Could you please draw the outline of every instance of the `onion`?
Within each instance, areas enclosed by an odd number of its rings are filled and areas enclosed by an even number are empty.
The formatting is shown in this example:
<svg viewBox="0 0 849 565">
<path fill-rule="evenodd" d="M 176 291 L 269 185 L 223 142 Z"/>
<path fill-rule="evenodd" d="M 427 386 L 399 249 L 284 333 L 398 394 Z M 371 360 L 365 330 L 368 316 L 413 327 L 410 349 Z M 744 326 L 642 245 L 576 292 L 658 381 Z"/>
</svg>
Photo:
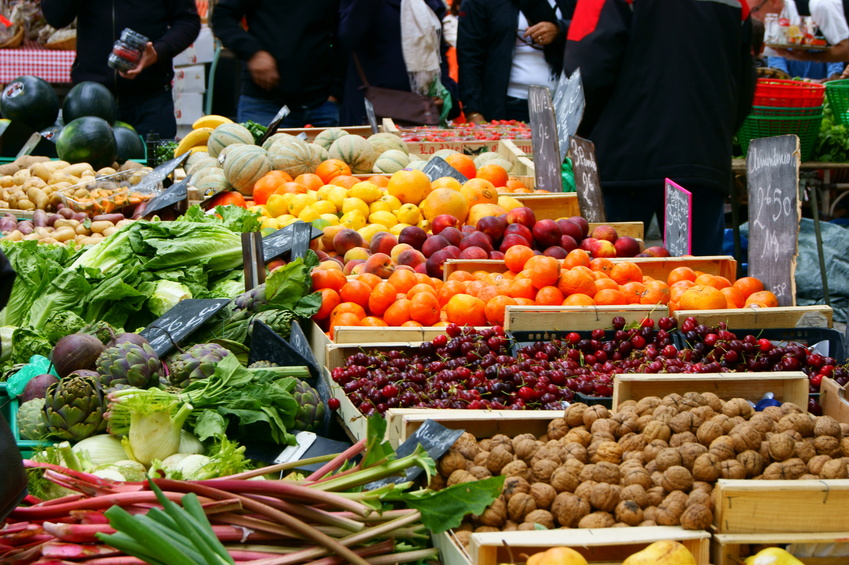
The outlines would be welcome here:
<svg viewBox="0 0 849 565">
<path fill-rule="evenodd" d="M 51 357 L 52 362 L 59 376 L 63 378 L 74 371 L 81 369 L 94 369 L 98 356 L 104 351 L 105 347 L 101 341 L 92 335 L 83 333 L 74 333 L 60 339 L 53 348 Z"/>
<path fill-rule="evenodd" d="M 46 390 L 48 386 L 59 381 L 57 377 L 51 374 L 39 374 L 28 381 L 23 391 L 18 397 L 20 404 L 36 398 L 44 398 Z"/>
<path fill-rule="evenodd" d="M 112 347 L 124 343 L 133 343 L 137 345 L 142 346 L 149 343 L 146 339 L 139 334 L 126 332 L 128 333 L 121 333 L 114 336 L 108 343 L 106 347 Z"/>
</svg>

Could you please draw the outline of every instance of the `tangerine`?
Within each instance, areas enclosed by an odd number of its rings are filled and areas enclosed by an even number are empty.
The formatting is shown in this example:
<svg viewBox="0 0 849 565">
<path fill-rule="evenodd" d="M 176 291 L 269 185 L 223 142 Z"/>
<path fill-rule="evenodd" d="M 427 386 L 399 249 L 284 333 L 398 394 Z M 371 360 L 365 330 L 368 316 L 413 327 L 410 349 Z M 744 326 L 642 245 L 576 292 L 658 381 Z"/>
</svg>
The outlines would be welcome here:
<svg viewBox="0 0 849 565">
<path fill-rule="evenodd" d="M 592 294 L 588 293 L 592 296 L 597 292 L 604 289 L 619 290 L 619 285 L 614 281 L 608 277 L 602 277 L 604 278 L 599 278 L 594 281 L 595 290 Z"/>
<path fill-rule="evenodd" d="M 410 315 L 411 319 L 420 323 L 424 326 L 430 326 L 440 321 L 440 306 L 436 295 L 428 292 L 419 292 L 412 297 L 410 307 Z"/>
<path fill-rule="evenodd" d="M 413 320 L 408 320 L 400 325 L 400 327 L 423 327 L 422 324 Z"/>
<path fill-rule="evenodd" d="M 547 286 L 542 288 L 536 293 L 535 302 L 539 305 L 550 305 L 552 306 L 561 305 L 565 297 L 563 292 L 556 286 Z"/>
<path fill-rule="evenodd" d="M 317 174 L 313 173 L 305 173 L 295 177 L 294 181 L 303 185 L 309 190 L 316 191 L 326 184 Z"/>
<path fill-rule="evenodd" d="M 564 258 L 562 264 L 564 269 L 570 269 L 576 266 L 589 266 L 591 261 L 589 253 L 587 251 L 580 249 L 574 249 L 567 254 L 566 258 Z"/>
<path fill-rule="evenodd" d="M 331 339 L 335 339 L 335 331 L 336 327 L 345 326 L 359 326 L 362 318 L 359 318 L 357 315 L 350 313 L 341 314 L 331 321 L 330 327 L 330 335 Z"/>
<path fill-rule="evenodd" d="M 646 289 L 643 296 L 640 301 L 640 304 L 650 305 L 661 304 L 666 304 L 669 302 L 670 294 L 670 289 L 664 281 L 651 280 L 643 283 L 645 285 Z"/>
<path fill-rule="evenodd" d="M 469 204 L 465 197 L 459 192 L 445 188 L 441 188 L 434 190 L 424 198 L 420 205 L 420 209 L 427 220 L 432 222 L 435 217 L 442 215 L 450 215 L 457 219 L 461 224 L 464 223 L 469 211 Z"/>
<path fill-rule="evenodd" d="M 505 184 L 505 188 L 506 188 L 508 192 L 516 192 L 519 190 L 528 190 L 524 182 L 516 178 L 510 177 Z"/>
<path fill-rule="evenodd" d="M 388 187 L 389 177 L 385 175 L 372 175 L 366 180 L 382 188 Z"/>
<path fill-rule="evenodd" d="M 621 291 L 613 289 L 603 289 L 599 291 L 592 297 L 596 304 L 601 305 L 627 305 L 627 299 Z"/>
<path fill-rule="evenodd" d="M 677 282 L 685 280 L 690 281 L 695 281 L 696 277 L 696 273 L 692 268 L 685 266 L 680 266 L 671 270 L 667 278 L 667 283 L 670 287 Z"/>
<path fill-rule="evenodd" d="M 358 320 L 364 318 L 366 315 L 364 308 L 358 304 L 350 302 L 342 302 L 331 311 L 330 318 L 332 324 L 335 319 L 344 314 L 352 314 L 356 315 Z"/>
<path fill-rule="evenodd" d="M 613 268 L 614 264 L 610 259 L 606 258 L 594 258 L 590 261 L 589 268 L 593 271 L 608 274 L 608 275 Z"/>
<path fill-rule="evenodd" d="M 338 159 L 327 159 L 319 164 L 314 173 L 321 179 L 324 184 L 328 184 L 333 179 L 340 175 L 351 175 L 351 170 L 347 163 Z"/>
<path fill-rule="evenodd" d="M 744 306 L 746 298 L 743 296 L 742 292 L 732 286 L 728 287 L 722 288 L 720 290 L 726 297 L 728 308 L 740 308 Z"/>
<path fill-rule="evenodd" d="M 488 180 L 476 178 L 472 178 L 463 184 L 460 192 L 466 199 L 470 207 L 479 204 L 488 204 L 497 205 L 498 201 L 498 195 L 496 187 Z"/>
<path fill-rule="evenodd" d="M 289 181 L 279 184 L 272 194 L 305 194 L 307 191 L 307 187 L 299 182 L 293 181 Z"/>
<path fill-rule="evenodd" d="M 589 295 L 580 293 L 576 293 L 568 296 L 563 301 L 562 305 L 571 306 L 591 306 L 596 304 L 595 300 Z"/>
<path fill-rule="evenodd" d="M 646 291 L 645 285 L 641 282 L 629 282 L 621 286 L 620 290 L 624 295 L 628 304 L 639 304 L 644 296 Z"/>
<path fill-rule="evenodd" d="M 370 297 L 373 289 L 366 283 L 359 280 L 350 280 L 340 289 L 340 296 L 344 302 L 352 302 L 358 304 L 364 308 L 368 307 Z"/>
<path fill-rule="evenodd" d="M 356 276 L 356 280 L 363 282 L 369 285 L 373 290 L 376 285 L 382 281 L 381 277 L 372 273 L 362 273 Z"/>
<path fill-rule="evenodd" d="M 450 165 L 457 170 L 467 178 L 472 179 L 476 177 L 476 168 L 472 157 L 458 152 L 453 152 L 443 158 Z"/>
<path fill-rule="evenodd" d="M 368 303 L 368 309 L 373 315 L 382 316 L 391 305 L 395 302 L 397 293 L 395 288 L 390 282 L 380 282 L 372 289 Z"/>
<path fill-rule="evenodd" d="M 425 173 L 419 170 L 414 169 L 412 170 L 401 170 L 394 173 L 390 178 L 386 187 L 387 193 L 399 199 L 404 204 L 409 203 L 419 205 L 431 191 L 431 185 L 430 180 Z"/>
<path fill-rule="evenodd" d="M 509 180 L 508 172 L 500 165 L 493 163 L 489 164 L 486 164 L 477 169 L 476 178 L 489 181 L 496 188 L 506 187 Z"/>
<path fill-rule="evenodd" d="M 329 317 L 334 309 L 341 303 L 341 299 L 337 291 L 331 288 L 324 288 L 319 291 L 321 296 L 321 305 L 318 311 L 311 317 L 315 320 L 323 320 Z"/>
<path fill-rule="evenodd" d="M 315 269 L 311 272 L 312 286 L 313 290 L 332 289 L 339 292 L 343 286 L 347 283 L 347 279 L 342 271 L 334 269 Z"/>
<path fill-rule="evenodd" d="M 751 293 L 745 300 L 744 306 L 747 307 L 751 306 L 762 307 L 777 307 L 779 304 L 776 295 L 770 291 L 766 290 Z"/>
<path fill-rule="evenodd" d="M 522 270 L 528 260 L 535 255 L 532 249 L 523 245 L 514 245 L 507 250 L 504 255 L 505 266 L 511 271 L 518 272 Z"/>
<path fill-rule="evenodd" d="M 708 285 L 694 285 L 683 293 L 678 301 L 679 309 L 686 310 L 700 310 L 723 309 L 727 309 L 727 301 L 725 296 L 720 290 Z"/>
<path fill-rule="evenodd" d="M 508 295 L 518 300 L 519 298 L 533 300 L 536 295 L 536 290 L 532 282 L 529 278 L 515 278 L 510 284 L 508 288 Z"/>
<path fill-rule="evenodd" d="M 392 305 L 388 307 L 384 313 L 383 317 L 389 326 L 400 326 L 411 319 L 410 311 L 411 309 L 411 301 L 405 298 L 399 298 Z"/>
<path fill-rule="evenodd" d="M 492 298 L 486 303 L 485 312 L 486 320 L 493 325 L 504 325 L 506 307 L 510 305 L 517 305 L 516 300 L 508 296 L 497 295 Z"/>
<path fill-rule="evenodd" d="M 670 302 L 678 302 L 682 294 L 687 290 L 696 285 L 692 281 L 686 280 L 682 280 L 670 285 Z"/>
<path fill-rule="evenodd" d="M 744 298 L 748 298 L 751 294 L 764 290 L 763 283 L 758 279 L 754 277 L 742 277 L 734 282 L 732 286 L 741 292 Z"/>
<path fill-rule="evenodd" d="M 454 177 L 441 177 L 435 180 L 431 184 L 431 189 L 444 188 L 448 188 L 453 190 L 460 191 L 462 187 L 462 183 Z"/>
<path fill-rule="evenodd" d="M 486 303 L 478 298 L 464 294 L 458 294 L 451 297 L 444 309 L 447 315 L 447 321 L 462 326 L 466 325 L 471 326 L 481 326 L 486 325 L 486 320 L 485 311 Z"/>
<path fill-rule="evenodd" d="M 416 295 L 421 293 L 425 293 L 430 294 L 435 297 L 438 295 L 437 291 L 431 284 L 421 283 L 417 283 L 407 291 L 406 298 L 412 299 Z"/>
<path fill-rule="evenodd" d="M 338 186 L 349 189 L 357 183 L 360 182 L 360 179 L 352 175 L 338 175 L 327 184 Z"/>
<path fill-rule="evenodd" d="M 437 295 L 440 306 L 443 307 L 449 301 L 451 297 L 457 294 L 465 293 L 465 284 L 459 281 L 453 280 L 449 280 L 442 286 Z"/>
<path fill-rule="evenodd" d="M 396 292 L 405 294 L 414 286 L 419 283 L 414 271 L 406 269 L 396 269 L 389 277 L 387 281 L 395 287 Z"/>
<path fill-rule="evenodd" d="M 642 282 L 643 278 L 642 272 L 639 266 L 635 263 L 626 261 L 627 262 L 616 263 L 611 270 L 609 274 L 610 278 L 619 284 L 623 285 L 629 282 Z"/>
<path fill-rule="evenodd" d="M 536 255 L 528 259 L 523 270 L 529 272 L 531 281 L 536 289 L 540 289 L 546 286 L 552 286 L 557 284 L 560 276 L 560 264 L 558 260 L 552 257 L 540 255 Z"/>
<path fill-rule="evenodd" d="M 253 193 L 253 199 L 256 205 L 265 205 L 269 196 L 275 193 L 275 190 L 282 184 L 293 180 L 291 176 L 284 171 L 272 170 L 265 174 L 254 184 Z"/>
<path fill-rule="evenodd" d="M 583 294 L 591 296 L 595 294 L 598 290 L 594 277 L 577 268 L 567 270 L 563 270 L 560 274 L 557 286 L 564 296 L 569 296 L 573 294 Z M 618 289 L 618 286 L 613 287 Z"/>
<path fill-rule="evenodd" d="M 381 318 L 376 316 L 367 316 L 361 320 L 359 325 L 369 327 L 385 327 L 389 325 Z"/>
</svg>

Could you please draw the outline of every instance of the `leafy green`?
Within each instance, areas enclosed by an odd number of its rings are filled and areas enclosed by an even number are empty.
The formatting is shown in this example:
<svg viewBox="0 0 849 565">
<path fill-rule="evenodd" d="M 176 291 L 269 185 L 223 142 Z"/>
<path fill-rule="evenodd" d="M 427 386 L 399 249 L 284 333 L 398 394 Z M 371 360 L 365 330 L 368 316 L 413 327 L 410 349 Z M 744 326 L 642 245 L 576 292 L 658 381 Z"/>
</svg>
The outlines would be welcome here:
<svg viewBox="0 0 849 565">
<path fill-rule="evenodd" d="M 131 232 L 130 239 L 133 251 L 143 256 L 143 265 L 146 270 L 173 269 L 191 265 L 201 265 L 212 271 L 221 271 L 234 269 L 242 265 L 242 249 L 240 236 L 225 227 L 207 223 L 185 222 L 143 222 L 143 229 Z"/>
<path fill-rule="evenodd" d="M 50 315 L 45 323 L 43 330 L 44 335 L 54 344 L 63 337 L 79 331 L 85 324 L 85 320 L 75 313 L 67 310 L 63 311 L 56 311 Z"/>
<path fill-rule="evenodd" d="M 169 310 L 182 300 L 192 298 L 192 293 L 188 286 L 171 280 L 160 280 L 154 285 L 154 289 L 147 300 L 147 305 L 153 315 L 158 317 L 163 315 Z"/>
<path fill-rule="evenodd" d="M 815 143 L 811 159 L 815 161 L 828 162 L 845 162 L 849 161 L 849 129 L 845 126 L 838 123 L 835 119 L 827 100 L 824 103 L 823 118 L 819 135 Z"/>
<path fill-rule="evenodd" d="M 273 271 L 265 282 L 266 303 L 258 306 L 258 311 L 273 309 L 286 309 L 291 310 L 299 316 L 306 318 L 316 313 L 321 304 L 321 298 L 320 293 L 309 293 L 312 289 L 312 280 L 309 272 L 320 263 L 317 255 L 309 249 L 303 258 L 298 258 Z"/>
<path fill-rule="evenodd" d="M 258 143 L 267 130 L 267 126 L 265 126 L 254 121 L 249 120 L 241 124 L 245 127 L 250 131 L 254 138 L 254 143 Z"/>
<path fill-rule="evenodd" d="M 198 205 L 194 205 L 188 209 L 186 213 L 175 220 L 178 222 L 208 223 L 220 225 L 236 233 L 245 233 L 258 231 L 260 227 L 259 213 L 255 212 L 236 206 L 219 206 L 214 209 L 214 213 L 208 213 Z"/>
<path fill-rule="evenodd" d="M 40 355 L 44 357 L 49 357 L 53 348 L 51 342 L 39 331 L 26 328 L 16 328 L 12 335 L 12 352 L 10 360 L 10 364 L 28 363 L 31 357 L 35 355 Z"/>
<path fill-rule="evenodd" d="M 469 514 L 480 515 L 501 493 L 506 476 L 500 475 L 481 480 L 457 484 L 439 491 L 420 491 L 399 493 L 396 498 L 410 507 L 420 511 L 422 523 L 436 534 L 459 526 L 464 516 Z"/>
</svg>

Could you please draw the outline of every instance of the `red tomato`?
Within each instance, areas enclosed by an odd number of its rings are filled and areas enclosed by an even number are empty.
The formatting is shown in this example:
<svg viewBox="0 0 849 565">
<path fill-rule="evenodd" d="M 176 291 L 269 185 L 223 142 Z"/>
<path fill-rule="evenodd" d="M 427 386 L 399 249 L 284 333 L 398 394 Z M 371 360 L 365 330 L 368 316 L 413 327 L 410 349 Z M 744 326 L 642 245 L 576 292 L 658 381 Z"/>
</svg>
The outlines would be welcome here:
<svg viewBox="0 0 849 565">
<path fill-rule="evenodd" d="M 244 196 L 238 192 L 232 191 L 219 193 L 210 200 L 210 207 L 214 208 L 217 206 L 232 205 L 247 209 L 247 205 Z"/>
</svg>

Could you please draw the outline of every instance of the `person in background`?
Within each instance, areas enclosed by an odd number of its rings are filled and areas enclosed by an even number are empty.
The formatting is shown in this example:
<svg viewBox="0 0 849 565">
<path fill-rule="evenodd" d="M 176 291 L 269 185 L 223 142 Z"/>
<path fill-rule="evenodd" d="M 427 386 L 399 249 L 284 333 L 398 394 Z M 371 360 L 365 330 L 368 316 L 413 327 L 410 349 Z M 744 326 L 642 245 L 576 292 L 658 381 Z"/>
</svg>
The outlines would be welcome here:
<svg viewBox="0 0 849 565">
<path fill-rule="evenodd" d="M 773 50 L 780 56 L 793 61 L 824 63 L 837 62 L 844 63 L 849 61 L 849 25 L 847 25 L 848 16 L 842 0 L 810 0 L 807 7 L 810 14 L 822 33 L 829 45 L 821 51 L 810 51 L 779 49 Z M 768 14 L 781 14 L 783 9 L 787 8 L 786 14 L 793 22 L 798 17 L 799 11 L 795 3 L 788 0 L 748 0 L 752 16 L 763 21 Z"/>
<path fill-rule="evenodd" d="M 456 48 L 457 43 L 458 21 L 459 8 L 461 0 L 448 0 L 448 10 L 442 21 L 442 30 L 443 38 L 447 44 L 446 57 L 449 68 L 449 75 L 455 82 L 459 81 Z"/>
<path fill-rule="evenodd" d="M 212 11 L 212 27 L 217 37 L 245 63 L 236 119 L 241 123 L 249 120 L 268 126 L 282 107 L 287 106 L 290 112 L 281 123 L 279 127 L 300 128 L 308 124 L 326 127 L 339 125 L 339 103 L 342 85 L 342 56 L 336 44 L 335 36 L 339 3 L 335 0 L 219 0 Z M 247 24 L 247 30 L 242 25 L 243 17 Z"/>
<path fill-rule="evenodd" d="M 463 102 L 465 115 L 470 122 L 479 123 L 489 120 L 513 120 L 529 121 L 528 100 L 528 85 L 553 86 L 562 69 L 563 51 L 567 30 L 577 0 L 464 0 L 459 17 L 458 42 L 458 54 L 460 97 Z"/>
<path fill-rule="evenodd" d="M 568 34 L 564 58 L 564 72 L 570 74 L 580 67 L 586 98 L 586 109 L 577 134 L 594 141 L 608 221 L 642 221 L 647 227 L 656 212 L 663 227 L 664 181 L 667 177 L 692 193 L 692 254 L 697 255 L 721 254 L 724 229 L 724 202 L 732 187 L 732 138 L 751 108 L 755 80 L 748 6 L 738 0 L 581 0 L 578 4 Z"/>
<path fill-rule="evenodd" d="M 43 0 L 41 6 L 46 21 L 55 28 L 66 27 L 77 17 L 77 40 L 76 57 L 71 70 L 72 82 L 94 81 L 104 85 L 115 95 L 118 107 L 117 119 L 129 123 L 142 135 L 155 131 L 163 139 L 175 138 L 176 134 L 176 123 L 171 87 L 173 76 L 172 59 L 190 45 L 197 37 L 200 30 L 200 19 L 193 0 Z M 108 56 L 124 28 L 128 28 L 150 39 L 137 67 L 125 73 L 120 73 L 108 66 Z"/>
</svg>

